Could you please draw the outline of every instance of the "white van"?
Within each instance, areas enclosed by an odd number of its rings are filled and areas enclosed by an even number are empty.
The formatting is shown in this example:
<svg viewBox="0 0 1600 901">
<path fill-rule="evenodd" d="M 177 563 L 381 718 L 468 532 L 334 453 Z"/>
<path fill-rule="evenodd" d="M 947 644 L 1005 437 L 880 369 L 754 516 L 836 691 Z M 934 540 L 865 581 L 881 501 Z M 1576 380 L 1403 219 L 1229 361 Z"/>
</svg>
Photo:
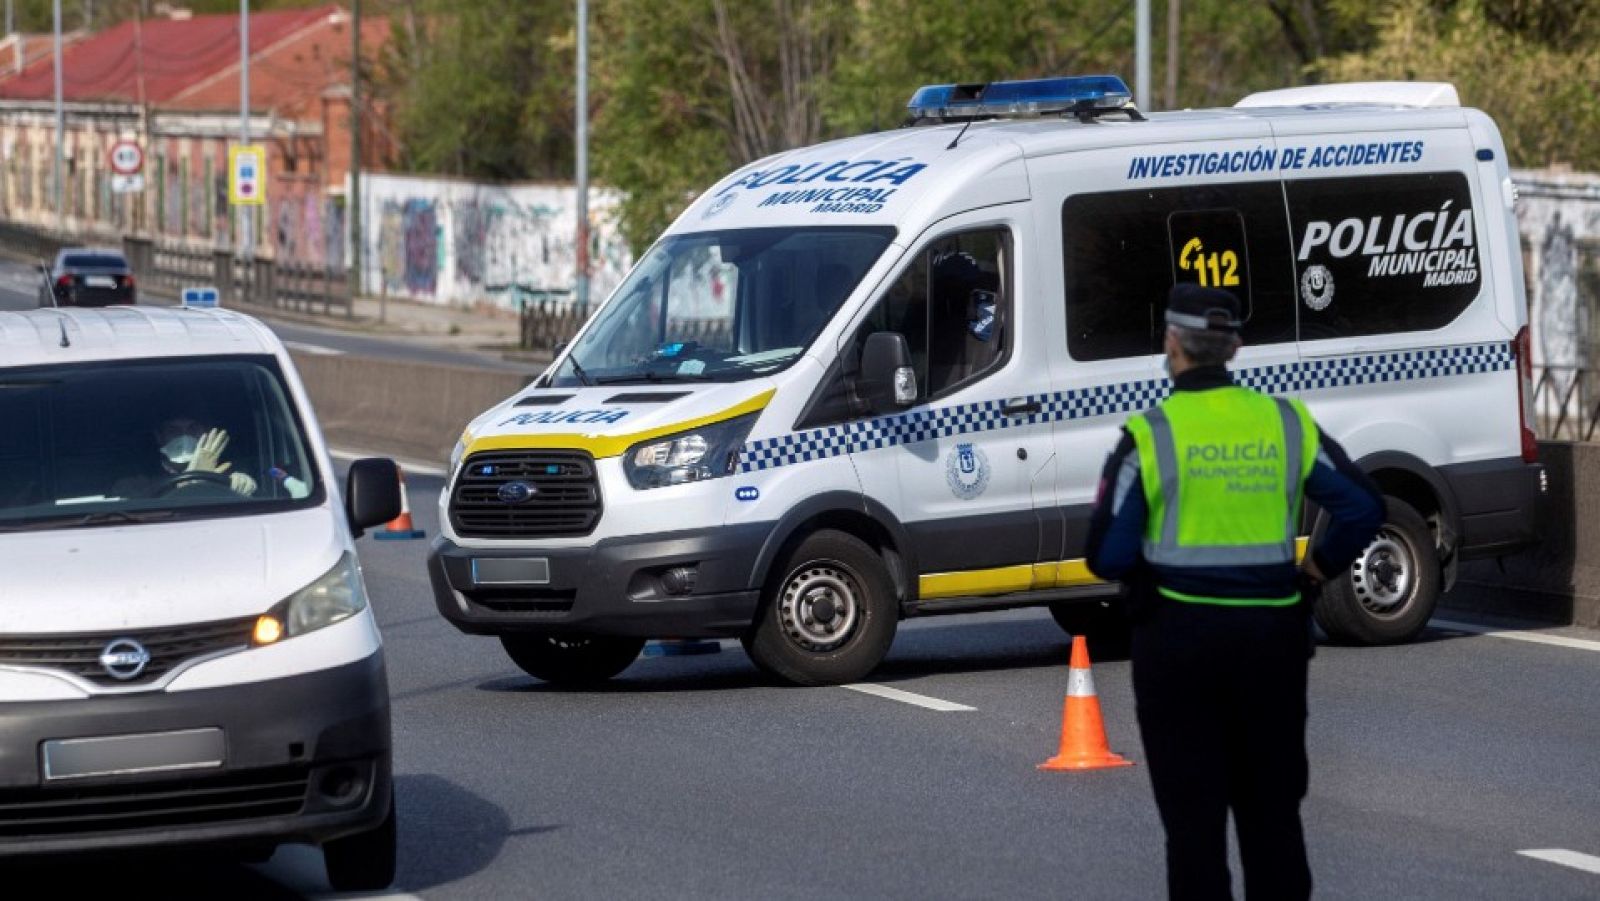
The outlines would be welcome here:
<svg viewBox="0 0 1600 901">
<path fill-rule="evenodd" d="M 1379 538 L 1322 599 L 1316 616 L 1334 638 L 1362 642 L 1404 641 L 1421 630 L 1463 559 L 1506 553 L 1533 541 L 1543 477 L 1528 414 L 1528 330 L 1511 183 L 1501 138 L 1487 115 L 1458 105 L 1453 87 L 1434 84 L 1335 85 L 1251 96 L 1232 108 L 1140 115 L 1118 78 L 1098 77 L 925 87 L 911 99 L 909 127 L 787 152 L 749 165 L 712 187 L 673 224 L 536 384 L 471 421 L 455 453 L 430 568 L 439 611 L 465 632 L 498 635 L 515 662 L 539 678 L 573 681 L 611 676 L 629 664 L 646 638 L 737 636 L 762 669 L 800 684 L 856 680 L 882 659 L 903 616 L 1047 604 L 1068 631 L 1103 627 L 1114 587 L 1096 583 L 1084 565 L 1084 540 L 1100 469 L 1126 417 L 1164 397 L 1161 310 L 1175 280 L 1227 287 L 1245 304 L 1244 347 L 1232 370 L 1245 386 L 1299 397 L 1388 494 L 1390 517 Z M 1305 535 L 1320 527 L 1317 510 L 1306 511 Z"/>
<path fill-rule="evenodd" d="M 330 880 L 338 889 L 380 889 L 392 880 L 395 862 L 389 707 L 381 639 L 367 600 L 352 538 L 364 528 L 393 518 L 399 508 L 397 474 L 390 460 L 356 461 L 341 492 L 300 380 L 281 343 L 256 320 L 222 310 L 116 307 L 0 314 L 0 856 L 208 843 L 262 859 L 279 842 L 322 843 Z"/>
</svg>

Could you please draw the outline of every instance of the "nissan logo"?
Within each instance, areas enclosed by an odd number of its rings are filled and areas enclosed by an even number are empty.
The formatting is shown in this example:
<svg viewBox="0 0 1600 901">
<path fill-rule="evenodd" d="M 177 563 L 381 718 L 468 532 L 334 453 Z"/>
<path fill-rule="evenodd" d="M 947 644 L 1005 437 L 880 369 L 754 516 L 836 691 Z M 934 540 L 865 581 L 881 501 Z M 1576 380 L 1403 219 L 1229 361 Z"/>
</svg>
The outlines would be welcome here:
<svg viewBox="0 0 1600 901">
<path fill-rule="evenodd" d="M 142 644 L 132 638 L 119 638 L 111 641 L 103 648 L 98 660 L 103 669 L 113 678 L 126 681 L 136 678 L 144 671 L 152 656 Z"/>
<path fill-rule="evenodd" d="M 525 482 L 519 481 L 513 481 L 503 484 L 498 488 L 497 495 L 501 502 L 510 505 L 521 504 L 527 502 L 537 494 L 537 488 Z"/>
</svg>

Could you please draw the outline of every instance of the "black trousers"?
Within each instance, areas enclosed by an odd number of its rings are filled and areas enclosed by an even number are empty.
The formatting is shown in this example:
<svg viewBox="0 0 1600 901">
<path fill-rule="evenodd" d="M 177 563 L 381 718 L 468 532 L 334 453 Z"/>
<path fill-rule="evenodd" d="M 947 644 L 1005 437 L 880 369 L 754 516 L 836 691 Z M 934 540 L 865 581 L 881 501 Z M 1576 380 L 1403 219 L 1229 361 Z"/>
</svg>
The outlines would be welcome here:
<svg viewBox="0 0 1600 901">
<path fill-rule="evenodd" d="M 1300 899 L 1310 897 L 1311 881 L 1299 812 L 1309 782 L 1305 742 L 1307 671 L 1313 647 L 1307 608 L 1224 607 L 1162 600 L 1147 604 L 1133 626 L 1132 668 L 1138 718 L 1154 794 L 1165 830 L 1169 894 L 1172 899 L 1231 899 L 1226 837 L 1228 811 L 1232 810 L 1244 871 L 1246 896 L 1251 899 Z"/>
</svg>

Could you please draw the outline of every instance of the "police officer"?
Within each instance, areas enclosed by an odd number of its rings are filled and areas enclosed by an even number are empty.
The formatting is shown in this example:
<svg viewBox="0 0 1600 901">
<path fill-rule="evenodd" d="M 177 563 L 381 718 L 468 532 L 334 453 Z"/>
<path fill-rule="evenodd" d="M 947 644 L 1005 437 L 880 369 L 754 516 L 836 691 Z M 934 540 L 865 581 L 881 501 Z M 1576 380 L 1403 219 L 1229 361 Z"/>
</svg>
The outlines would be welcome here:
<svg viewBox="0 0 1600 901">
<path fill-rule="evenodd" d="M 1164 346 L 1174 391 L 1158 408 L 1131 417 L 1104 470 L 1088 541 L 1089 566 L 1100 577 L 1128 582 L 1133 620 L 1132 665 L 1137 714 L 1155 797 L 1166 833 L 1169 895 L 1173 898 L 1230 898 L 1226 829 L 1229 810 L 1234 815 L 1248 898 L 1288 899 L 1309 897 L 1312 885 L 1298 809 L 1309 781 L 1305 742 L 1307 671 L 1313 649 L 1309 612 L 1324 575 L 1341 575 L 1374 536 L 1383 519 L 1382 495 L 1335 441 L 1323 434 L 1298 400 L 1273 398 L 1234 384 L 1225 367 L 1239 348 L 1239 301 L 1226 290 L 1179 283 L 1169 295 Z M 1303 500 L 1313 501 L 1331 519 L 1302 564 L 1296 563 Z"/>
</svg>

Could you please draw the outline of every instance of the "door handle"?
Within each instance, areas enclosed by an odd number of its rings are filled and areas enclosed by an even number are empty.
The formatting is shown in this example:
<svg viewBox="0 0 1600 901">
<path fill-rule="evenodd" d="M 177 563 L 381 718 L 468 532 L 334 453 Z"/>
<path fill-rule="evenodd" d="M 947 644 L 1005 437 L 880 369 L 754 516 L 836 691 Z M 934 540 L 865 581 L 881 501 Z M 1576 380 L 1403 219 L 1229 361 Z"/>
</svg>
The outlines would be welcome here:
<svg viewBox="0 0 1600 901">
<path fill-rule="evenodd" d="M 1042 405 L 1038 400 L 1018 399 L 1006 402 L 1001 411 L 1005 416 L 1024 416 L 1036 414 L 1042 411 Z"/>
</svg>

